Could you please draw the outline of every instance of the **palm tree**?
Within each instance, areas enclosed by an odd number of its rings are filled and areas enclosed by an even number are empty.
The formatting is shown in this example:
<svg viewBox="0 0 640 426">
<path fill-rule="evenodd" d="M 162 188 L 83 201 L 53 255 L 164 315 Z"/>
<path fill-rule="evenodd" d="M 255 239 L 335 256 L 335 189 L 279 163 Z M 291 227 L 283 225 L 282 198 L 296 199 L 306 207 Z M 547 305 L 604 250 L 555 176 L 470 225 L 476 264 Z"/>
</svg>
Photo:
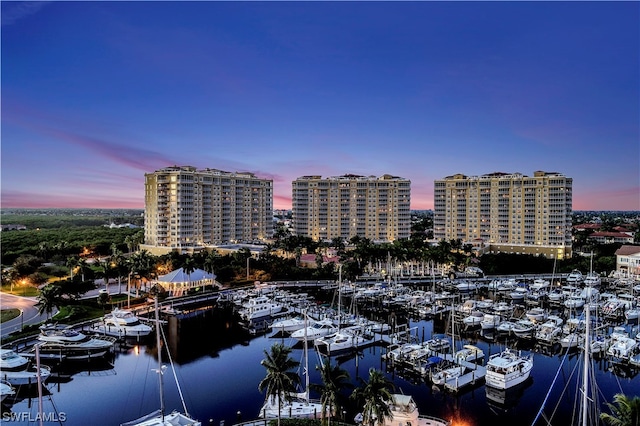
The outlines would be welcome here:
<svg viewBox="0 0 640 426">
<path fill-rule="evenodd" d="M 155 274 L 155 268 L 156 258 L 146 250 L 142 250 L 135 253 L 128 258 L 128 269 L 130 274 L 137 275 L 139 278 L 136 289 L 136 297 L 138 294 L 142 280 L 149 281 Z"/>
<path fill-rule="evenodd" d="M 108 290 L 109 279 L 114 276 L 115 272 L 115 265 L 112 265 L 110 260 L 105 259 L 99 262 L 100 266 L 100 270 L 99 274 L 104 279 L 105 290 Z"/>
<path fill-rule="evenodd" d="M 387 379 L 381 371 L 374 368 L 370 368 L 369 373 L 369 380 L 361 386 L 355 389 L 351 395 L 351 398 L 356 400 L 360 403 L 363 403 L 363 424 L 374 426 L 376 422 L 380 425 L 384 425 L 386 418 L 390 418 L 392 414 L 387 402 L 392 399 L 392 395 L 390 391 L 394 386 L 392 382 Z"/>
<path fill-rule="evenodd" d="M 121 289 L 122 275 L 127 273 L 127 260 L 124 256 L 122 252 L 116 247 L 112 255 L 110 260 L 117 276 L 118 284 L 118 294 L 121 294 Z"/>
<path fill-rule="evenodd" d="M 41 314 L 47 313 L 47 319 L 49 319 L 55 307 L 59 307 L 62 301 L 62 291 L 60 286 L 52 284 L 48 284 L 40 290 L 38 297 L 38 301 L 35 306 L 38 307 L 38 313 Z"/>
<path fill-rule="evenodd" d="M 218 264 L 220 257 L 220 255 L 217 250 L 214 249 L 206 255 L 203 261 L 203 269 L 208 273 L 213 274 Z"/>
<path fill-rule="evenodd" d="M 67 258 L 66 266 L 70 268 L 70 280 L 74 281 L 73 280 L 74 275 L 73 273 L 74 269 L 78 266 L 78 258 L 75 256 L 71 256 Z"/>
<path fill-rule="evenodd" d="M 281 408 L 284 401 L 291 401 L 291 392 L 295 392 L 296 388 L 300 381 L 300 377 L 294 370 L 299 366 L 299 362 L 294 360 L 290 356 L 292 348 L 276 342 L 271 348 L 270 352 L 264 350 L 265 358 L 260 362 L 267 370 L 267 376 L 259 383 L 258 388 L 260 392 L 266 391 L 266 399 L 270 397 L 276 397 L 278 401 L 278 426 L 280 425 L 281 413 Z"/>
<path fill-rule="evenodd" d="M 319 369 L 323 385 L 313 384 L 309 385 L 313 389 L 321 394 L 322 412 L 322 419 L 324 422 L 327 411 L 330 411 L 334 416 L 336 410 L 339 406 L 340 392 L 345 389 L 351 386 L 349 379 L 349 373 L 338 365 L 332 366 L 330 358 L 327 358 Z M 327 422 L 330 423 L 330 417 Z"/>
<path fill-rule="evenodd" d="M 184 272 L 187 274 L 188 278 L 188 283 L 187 288 L 190 289 L 191 287 L 191 273 L 195 271 L 196 269 L 196 264 L 194 259 L 190 256 L 185 259 L 185 260 L 182 266 Z"/>
<path fill-rule="evenodd" d="M 614 395 L 614 403 L 608 403 L 606 404 L 613 414 L 605 413 L 601 413 L 599 418 L 606 423 L 615 426 L 640 426 L 640 397 L 636 396 L 632 398 L 620 393 Z"/>
</svg>

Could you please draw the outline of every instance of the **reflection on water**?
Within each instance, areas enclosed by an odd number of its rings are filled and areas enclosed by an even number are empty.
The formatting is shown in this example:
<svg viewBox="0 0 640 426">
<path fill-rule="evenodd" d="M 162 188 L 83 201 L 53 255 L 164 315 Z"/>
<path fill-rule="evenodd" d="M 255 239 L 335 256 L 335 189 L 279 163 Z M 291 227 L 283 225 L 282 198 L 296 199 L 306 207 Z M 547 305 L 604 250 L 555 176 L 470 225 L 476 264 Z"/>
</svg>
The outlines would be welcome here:
<svg viewBox="0 0 640 426">
<path fill-rule="evenodd" d="M 525 390 L 533 385 L 533 378 L 529 377 L 527 380 L 520 384 L 509 389 L 499 389 L 489 386 L 485 386 L 487 402 L 490 406 L 499 410 L 507 411 L 517 406 L 525 392 Z"/>
<path fill-rule="evenodd" d="M 169 319 L 165 327 L 168 343 L 167 347 L 175 363 L 176 373 L 190 413 L 205 424 L 230 426 L 240 417 L 246 420 L 256 418 L 265 396 L 258 391 L 258 383 L 265 377 L 265 369 L 260 363 L 268 349 L 276 342 L 293 347 L 292 357 L 302 363 L 302 346 L 293 339 L 283 335 L 253 334 L 241 327 L 233 320 L 230 312 L 222 309 L 208 309 Z M 567 355 L 553 351 L 539 351 L 534 344 L 501 337 L 488 341 L 478 332 L 467 332 L 456 338 L 456 346 L 471 343 L 483 350 L 486 357 L 512 345 L 518 349 L 534 351 L 534 367 L 530 379 L 519 388 L 495 392 L 482 384 L 457 394 L 434 389 L 422 378 L 387 369 L 381 357 L 383 348 L 374 346 L 356 353 L 342 355 L 331 359 L 348 372 L 354 387 L 367 380 L 370 367 L 382 370 L 394 383 L 397 391 L 413 396 L 422 414 L 443 417 L 457 425 L 514 424 L 531 424 L 542 404 L 557 371 L 564 359 L 557 383 L 558 390 L 553 390 L 549 396 L 548 412 L 559 410 L 552 424 L 569 424 L 574 398 L 562 396 L 562 387 L 575 388 L 575 378 L 571 375 L 582 358 L 573 353 Z M 157 352 L 154 335 L 143 341 L 118 344 L 111 358 L 101 362 L 53 365 L 54 373 L 46 388 L 49 395 L 44 404 L 44 410 L 56 409 L 66 413 L 66 426 L 94 424 L 115 425 L 155 410 L 159 406 L 157 376 L 152 370 L 156 368 Z M 638 395 L 637 370 L 614 365 L 603 359 L 594 365 L 603 397 L 611 400 L 614 393 L 625 391 L 631 395 Z M 446 319 L 414 320 L 399 316 L 399 323 L 408 323 L 416 340 L 426 340 L 448 328 Z M 164 374 L 167 410 L 182 409 L 173 374 Z M 23 396 L 2 409 L 17 412 L 37 410 L 33 396 Z M 311 347 L 309 353 L 310 383 L 322 383 L 317 367 L 323 360 Z M 360 409 L 347 398 L 347 391 L 340 410 L 351 420 Z"/>
</svg>

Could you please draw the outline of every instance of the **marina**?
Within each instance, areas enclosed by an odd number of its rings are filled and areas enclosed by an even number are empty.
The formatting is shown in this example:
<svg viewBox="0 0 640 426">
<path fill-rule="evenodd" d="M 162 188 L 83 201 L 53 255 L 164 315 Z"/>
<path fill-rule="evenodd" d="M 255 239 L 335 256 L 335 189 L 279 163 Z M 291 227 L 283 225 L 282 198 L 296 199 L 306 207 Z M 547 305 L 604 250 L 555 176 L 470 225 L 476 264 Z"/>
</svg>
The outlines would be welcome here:
<svg viewBox="0 0 640 426">
<path fill-rule="evenodd" d="M 567 397 L 562 397 L 562 387 L 573 388 L 571 376 L 580 361 L 581 347 L 562 348 L 559 340 L 548 343 L 480 327 L 466 330 L 459 311 L 473 299 L 474 310 L 494 308 L 507 313 L 503 320 L 525 319 L 528 306 L 509 303 L 510 309 L 504 309 L 499 292 L 449 293 L 443 286 L 427 297 L 430 287 L 408 289 L 403 292 L 446 307 L 437 315 L 421 315 L 419 306 L 382 305 L 381 299 L 363 298 L 357 306 L 359 313 L 347 308 L 339 315 L 332 303 L 334 289 L 303 290 L 314 296 L 294 298 L 287 306 L 288 315 L 299 315 L 303 307 L 318 320 L 331 320 L 343 332 L 357 327 L 370 328 L 372 338 L 360 347 L 329 354 L 319 345 L 308 342 L 309 381 L 321 384 L 317 367 L 327 357 L 348 371 L 354 386 L 366 379 L 369 368 L 379 369 L 394 383 L 396 390 L 413 397 L 422 414 L 465 424 L 533 420 L 541 408 L 561 419 L 570 419 L 572 407 Z M 303 363 L 304 342 L 291 336 L 290 332 L 269 327 L 275 320 L 261 320 L 254 324 L 238 316 L 238 307 L 229 296 L 202 304 L 182 305 L 178 313 L 164 310 L 163 321 L 167 336 L 167 346 L 190 415 L 204 424 L 227 425 L 257 419 L 266 396 L 258 391 L 258 384 L 266 374 L 260 362 L 274 342 L 293 347 L 292 357 Z M 106 425 L 124 423 L 157 409 L 157 380 L 153 365 L 157 362 L 157 345 L 152 334 L 140 338 L 114 339 L 112 350 L 102 359 L 80 360 L 49 360 L 51 374 L 46 384 L 45 410 L 64 411 L 67 425 L 96 424 L 92 420 L 97 413 L 87 413 L 86 406 L 92 406 Z M 619 356 L 607 356 L 607 348 L 595 356 L 594 367 L 602 394 L 609 402 L 618 391 L 637 396 L 640 388 L 631 348 L 628 361 Z M 521 352 L 534 360 L 530 375 L 507 389 L 494 388 L 485 382 L 489 360 L 506 350 Z M 3 401 L 3 412 L 35 412 L 38 405 L 33 391 L 19 389 Z M 626 321 L 622 315 L 621 320 L 600 325 L 600 334 L 631 338 L 639 333 L 637 322 Z M 174 375 L 165 374 L 166 410 L 183 410 Z M 436 386 L 431 378 L 436 372 L 458 366 L 461 374 Z M 338 415 L 351 423 L 359 408 L 347 401 Z M 565 384 L 556 390 L 550 387 L 559 368 Z M 552 315 L 568 315 L 569 311 L 540 303 Z M 542 405 L 547 394 L 557 407 Z M 345 307 L 353 306 L 354 295 L 345 299 Z M 274 297 L 286 297 L 280 290 L 271 290 Z"/>
</svg>

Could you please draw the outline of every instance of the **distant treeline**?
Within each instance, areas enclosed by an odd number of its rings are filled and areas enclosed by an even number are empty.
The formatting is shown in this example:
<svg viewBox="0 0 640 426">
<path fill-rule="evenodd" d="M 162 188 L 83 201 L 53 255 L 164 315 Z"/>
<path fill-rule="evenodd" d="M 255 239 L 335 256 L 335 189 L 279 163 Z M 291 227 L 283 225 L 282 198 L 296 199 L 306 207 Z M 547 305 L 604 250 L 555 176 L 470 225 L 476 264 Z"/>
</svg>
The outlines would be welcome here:
<svg viewBox="0 0 640 426">
<path fill-rule="evenodd" d="M 99 215 L 95 214 L 91 215 L 65 215 L 57 214 L 53 215 L 37 214 L 26 214 L 4 213 L 4 211 L 0 217 L 3 225 L 14 224 L 25 225 L 28 230 L 43 229 L 55 229 L 71 227 L 92 226 L 104 226 L 113 223 L 117 225 L 128 223 L 139 226 L 144 226 L 144 219 L 142 215 L 127 215 L 123 214 L 117 215 Z"/>
<path fill-rule="evenodd" d="M 132 237 L 143 230 L 139 228 L 135 229 L 125 228 L 110 228 L 99 225 L 95 226 L 74 226 L 67 223 L 55 229 L 42 227 L 38 229 L 32 229 L 17 231 L 5 231 L 0 233 L 1 261 L 3 266 L 11 265 L 21 254 L 38 256 L 47 262 L 65 262 L 67 257 L 81 254 L 85 248 L 96 254 L 107 255 L 112 252 L 111 248 L 114 243 L 120 251 L 127 252 L 128 247 L 125 241 L 126 237 Z"/>
</svg>

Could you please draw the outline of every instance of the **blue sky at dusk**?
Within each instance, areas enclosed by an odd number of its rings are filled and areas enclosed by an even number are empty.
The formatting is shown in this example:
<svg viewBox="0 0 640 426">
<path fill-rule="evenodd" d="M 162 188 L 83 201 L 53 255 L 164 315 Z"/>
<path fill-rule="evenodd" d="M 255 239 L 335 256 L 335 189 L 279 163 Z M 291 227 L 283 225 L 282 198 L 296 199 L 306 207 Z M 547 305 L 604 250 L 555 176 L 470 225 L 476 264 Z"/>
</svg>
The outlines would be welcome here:
<svg viewBox="0 0 640 426">
<path fill-rule="evenodd" d="M 291 182 L 302 175 L 336 176 L 346 174 L 402 176 L 412 181 L 412 209 L 433 209 L 433 181 L 456 173 L 479 175 L 495 172 L 518 172 L 531 176 L 537 170 L 560 172 L 574 179 L 572 207 L 576 210 L 640 210 L 640 2 L 12 2 L 2 1 L 1 54 L 1 207 L 67 207 L 144 208 L 144 174 L 173 164 L 251 173 L 274 180 L 274 208 L 291 208 Z"/>
</svg>

